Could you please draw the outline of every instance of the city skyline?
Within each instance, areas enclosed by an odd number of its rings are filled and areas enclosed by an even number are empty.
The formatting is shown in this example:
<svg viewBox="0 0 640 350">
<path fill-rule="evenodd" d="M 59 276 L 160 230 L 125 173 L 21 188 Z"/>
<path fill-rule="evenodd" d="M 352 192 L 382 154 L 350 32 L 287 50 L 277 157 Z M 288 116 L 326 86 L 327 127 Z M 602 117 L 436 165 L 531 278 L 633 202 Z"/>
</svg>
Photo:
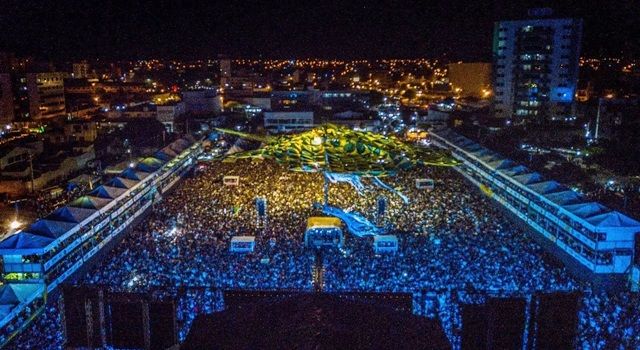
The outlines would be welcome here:
<svg viewBox="0 0 640 350">
<path fill-rule="evenodd" d="M 491 60 L 491 39 L 494 21 L 525 17 L 528 8 L 550 6 L 554 11 L 553 17 L 584 18 L 584 43 L 582 52 L 586 56 L 621 56 L 636 57 L 640 51 L 637 41 L 638 21 L 633 14 L 631 2 L 588 2 L 564 1 L 560 3 L 527 0 L 480 3 L 469 1 L 449 1 L 392 3 L 381 1 L 359 1 L 346 3 L 327 1 L 310 3 L 285 1 L 271 4 L 263 2 L 222 3 L 216 2 L 195 5 L 179 4 L 101 3 L 90 0 L 82 2 L 70 1 L 62 3 L 6 1 L 0 19 L 0 50 L 52 60 L 71 60 L 83 58 L 132 59 L 155 57 L 187 58 L 214 57 L 221 54 L 234 57 L 294 58 L 313 57 L 326 58 L 447 57 L 453 60 Z"/>
</svg>

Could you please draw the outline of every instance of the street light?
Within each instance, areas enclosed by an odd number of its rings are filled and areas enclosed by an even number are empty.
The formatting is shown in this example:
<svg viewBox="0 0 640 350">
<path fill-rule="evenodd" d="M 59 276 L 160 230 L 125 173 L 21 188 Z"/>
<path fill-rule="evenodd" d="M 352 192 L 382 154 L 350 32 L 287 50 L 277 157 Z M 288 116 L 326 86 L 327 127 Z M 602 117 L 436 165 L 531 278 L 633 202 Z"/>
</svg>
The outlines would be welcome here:
<svg viewBox="0 0 640 350">
<path fill-rule="evenodd" d="M 17 230 L 18 228 L 22 226 L 22 223 L 20 222 L 16 219 L 14 219 L 9 225 L 10 230 L 13 231 Z"/>
<path fill-rule="evenodd" d="M 599 96 L 598 103 L 598 107 L 597 112 L 595 129 L 594 138 L 597 141 L 599 137 L 599 130 L 600 120 L 602 101 L 605 99 L 611 99 L 614 97 L 613 94 L 607 94 L 604 98 L 600 97 Z"/>
</svg>

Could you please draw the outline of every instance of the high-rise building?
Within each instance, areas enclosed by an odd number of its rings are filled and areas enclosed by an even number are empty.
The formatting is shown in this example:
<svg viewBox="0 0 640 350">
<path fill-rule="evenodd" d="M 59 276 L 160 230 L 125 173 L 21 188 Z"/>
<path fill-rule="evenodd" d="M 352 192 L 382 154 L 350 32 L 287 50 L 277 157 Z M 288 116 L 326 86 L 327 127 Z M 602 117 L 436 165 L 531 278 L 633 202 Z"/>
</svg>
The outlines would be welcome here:
<svg viewBox="0 0 640 350">
<path fill-rule="evenodd" d="M 14 118 L 13 96 L 11 80 L 11 75 L 7 73 L 0 73 L 0 124 L 4 125 L 12 122 Z"/>
<path fill-rule="evenodd" d="M 73 78 L 79 79 L 83 78 L 87 78 L 89 74 L 89 65 L 86 61 L 82 61 L 79 63 L 73 63 Z"/>
<path fill-rule="evenodd" d="M 224 87 L 229 81 L 232 75 L 231 68 L 231 60 L 229 59 L 220 59 L 220 85 Z"/>
<path fill-rule="evenodd" d="M 29 110 L 29 115 L 32 120 L 43 119 L 47 119 L 64 116 L 66 112 L 65 106 L 64 87 L 64 79 L 66 74 L 61 72 L 48 72 L 44 73 L 26 73 L 26 86 L 28 94 Z"/>
<path fill-rule="evenodd" d="M 534 9 L 529 11 L 529 19 L 495 22 L 493 44 L 494 66 L 493 72 L 494 82 L 494 109 L 496 117 L 510 118 L 516 123 L 541 123 L 549 121 L 568 121 L 574 118 L 574 97 L 576 90 L 578 74 L 578 67 L 582 30 L 582 20 L 566 18 L 561 19 L 548 17 L 552 14 L 551 9 Z"/>
</svg>

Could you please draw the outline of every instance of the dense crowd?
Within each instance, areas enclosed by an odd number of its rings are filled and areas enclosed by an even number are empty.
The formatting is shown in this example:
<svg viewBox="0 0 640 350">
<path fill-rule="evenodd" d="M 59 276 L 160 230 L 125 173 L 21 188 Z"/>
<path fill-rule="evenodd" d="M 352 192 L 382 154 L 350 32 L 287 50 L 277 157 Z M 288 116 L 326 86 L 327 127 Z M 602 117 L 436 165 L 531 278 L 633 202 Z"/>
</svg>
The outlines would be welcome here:
<svg viewBox="0 0 640 350">
<path fill-rule="evenodd" d="M 310 291 L 318 287 L 328 292 L 351 291 L 408 292 L 418 296 L 428 292 L 435 296 L 436 311 L 416 302 L 415 313 L 438 316 L 453 344 L 458 346 L 460 322 L 456 304 L 463 302 L 454 291 L 473 291 L 478 294 L 530 296 L 534 292 L 582 291 L 578 345 L 587 349 L 627 349 L 640 347 L 639 301 L 637 296 L 592 291 L 589 285 L 576 280 L 559 264 L 554 262 L 522 231 L 509 222 L 487 198 L 474 191 L 452 169 L 434 168 L 417 168 L 383 180 L 411 198 L 408 205 L 393 193 L 371 186 L 361 195 L 347 183 L 331 184 L 329 195 L 329 204 L 361 213 L 373 222 L 386 225 L 399 239 L 399 251 L 394 254 L 375 255 L 371 238 L 360 238 L 348 235 L 343 247 L 325 251 L 320 260 L 313 249 L 305 247 L 303 237 L 308 216 L 323 215 L 312 205 L 323 200 L 322 174 L 291 172 L 269 161 L 239 161 L 234 163 L 215 162 L 188 179 L 157 204 L 148 218 L 131 232 L 97 265 L 76 283 L 105 285 L 112 291 L 146 292 L 165 288 L 177 300 L 180 338 L 184 339 L 193 318 L 199 313 L 213 312 L 224 308 L 220 291 L 226 289 L 282 289 Z M 53 300 L 44 315 L 12 345 L 16 348 L 62 348 L 59 310 Z M 229 252 L 229 240 L 235 235 L 252 235 L 256 237 L 255 253 L 241 254 Z M 436 180 L 434 190 L 416 190 L 414 182 L 416 178 L 432 178 Z M 255 197 L 267 198 L 267 220 L 259 218 L 255 208 Z M 377 217 L 376 202 L 379 196 L 387 197 L 387 207 L 383 217 Z M 221 182 L 224 175 L 241 176 L 238 186 L 226 186 Z M 322 273 L 321 286 L 314 285 L 319 269 Z"/>
</svg>

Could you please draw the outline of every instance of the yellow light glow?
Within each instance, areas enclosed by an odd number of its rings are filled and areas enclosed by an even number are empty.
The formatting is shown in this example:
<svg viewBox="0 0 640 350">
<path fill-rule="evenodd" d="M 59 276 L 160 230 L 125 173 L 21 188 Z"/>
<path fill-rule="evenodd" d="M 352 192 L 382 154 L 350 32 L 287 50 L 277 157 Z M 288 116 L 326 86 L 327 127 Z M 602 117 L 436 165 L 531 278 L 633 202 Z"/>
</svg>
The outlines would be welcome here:
<svg viewBox="0 0 640 350">
<path fill-rule="evenodd" d="M 9 228 L 12 230 L 16 230 L 23 225 L 22 224 L 22 223 L 16 220 L 14 220 L 9 224 Z"/>
</svg>

